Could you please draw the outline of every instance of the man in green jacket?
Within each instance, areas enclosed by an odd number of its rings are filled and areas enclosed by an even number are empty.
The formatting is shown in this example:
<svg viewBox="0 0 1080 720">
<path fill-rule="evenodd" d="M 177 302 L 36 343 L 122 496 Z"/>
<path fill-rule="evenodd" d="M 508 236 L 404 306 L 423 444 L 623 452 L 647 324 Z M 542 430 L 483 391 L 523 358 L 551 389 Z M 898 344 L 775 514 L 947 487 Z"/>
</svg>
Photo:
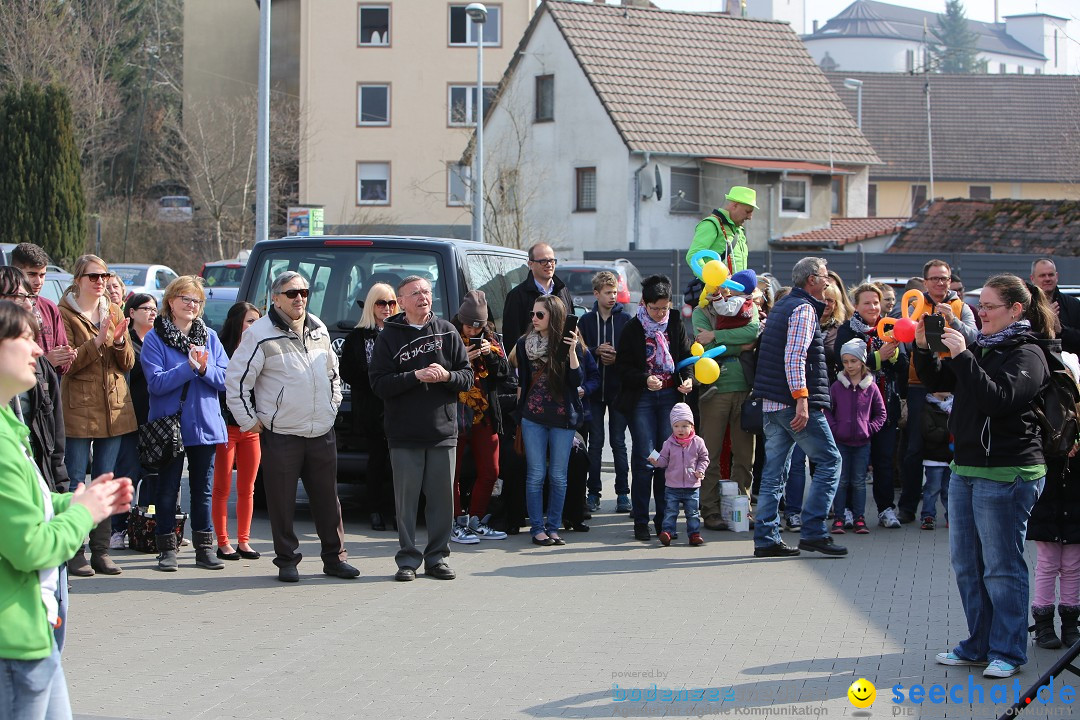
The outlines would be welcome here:
<svg viewBox="0 0 1080 720">
<path fill-rule="evenodd" d="M 713 211 L 697 225 L 692 243 L 686 254 L 686 260 L 693 271 L 692 257 L 701 250 L 711 250 L 719 254 L 722 262 L 729 267 L 729 275 L 747 269 L 748 249 L 743 224 L 750 219 L 757 208 L 755 189 L 742 186 L 733 186 L 725 197 L 726 205 Z"/>
</svg>

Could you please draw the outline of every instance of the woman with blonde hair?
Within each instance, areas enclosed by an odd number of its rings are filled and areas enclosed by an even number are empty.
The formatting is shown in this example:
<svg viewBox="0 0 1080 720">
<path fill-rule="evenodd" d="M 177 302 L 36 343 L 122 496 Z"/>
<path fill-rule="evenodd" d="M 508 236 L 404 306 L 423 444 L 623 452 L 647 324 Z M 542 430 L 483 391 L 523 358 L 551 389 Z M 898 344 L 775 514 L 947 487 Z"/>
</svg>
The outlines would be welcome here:
<svg viewBox="0 0 1080 720">
<path fill-rule="evenodd" d="M 836 356 L 835 345 L 837 333 L 840 327 L 845 324 L 853 312 L 848 311 L 849 303 L 844 286 L 834 284 L 836 280 L 826 287 L 823 293 L 825 304 L 825 309 L 820 319 L 820 325 L 825 345 L 827 367 L 830 379 L 830 383 L 836 380 L 836 374 L 840 358 Z"/>
<path fill-rule="evenodd" d="M 127 332 L 129 323 L 120 307 L 110 301 L 106 293 L 107 280 L 113 275 L 100 257 L 90 254 L 79 257 L 73 269 L 74 278 L 58 305 L 69 342 L 77 355 L 60 383 L 66 438 L 65 462 L 72 487 L 76 488 L 84 482 L 92 450 L 92 475 L 96 476 L 114 471 L 123 435 L 136 430 L 137 424 L 125 374 L 134 365 L 134 354 Z M 91 560 L 88 565 L 82 548 L 69 563 L 70 574 L 86 577 L 98 573 L 115 575 L 121 572 L 109 556 L 111 521 L 96 526 L 90 536 Z"/>
<path fill-rule="evenodd" d="M 352 400 L 353 430 L 367 438 L 368 462 L 366 473 L 367 493 L 372 530 L 385 531 L 388 521 L 396 529 L 393 476 L 388 445 L 384 427 L 384 401 L 372 392 L 368 374 L 368 368 L 375 342 L 387 319 L 397 313 L 396 290 L 386 283 L 375 283 L 369 289 L 363 304 L 362 315 L 356 327 L 345 339 L 339 369 L 340 376 L 351 386 Z"/>
<path fill-rule="evenodd" d="M 156 506 L 158 513 L 169 516 L 178 503 L 181 478 L 185 457 L 188 465 L 192 541 L 196 554 L 196 566 L 219 571 L 224 565 L 214 554 L 216 541 L 211 518 L 212 476 L 217 445 L 227 442 L 226 426 L 220 411 L 218 393 L 223 392 L 228 357 L 216 334 L 200 318 L 205 301 L 201 278 L 189 275 L 175 278 L 165 290 L 160 315 L 154 320 L 154 328 L 144 337 L 141 362 L 150 396 L 149 422 L 179 412 L 184 453 L 159 468 Z M 174 573 L 177 569 L 177 541 L 174 524 L 160 521 L 156 526 L 155 542 L 159 551 L 157 570 Z"/>
</svg>

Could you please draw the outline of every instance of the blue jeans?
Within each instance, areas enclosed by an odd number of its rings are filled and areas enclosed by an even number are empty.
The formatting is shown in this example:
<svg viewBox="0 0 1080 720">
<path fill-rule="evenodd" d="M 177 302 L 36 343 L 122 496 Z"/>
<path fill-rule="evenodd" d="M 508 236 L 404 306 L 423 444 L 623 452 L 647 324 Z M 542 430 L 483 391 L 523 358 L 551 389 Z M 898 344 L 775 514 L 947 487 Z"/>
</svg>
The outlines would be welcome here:
<svg viewBox="0 0 1080 720">
<path fill-rule="evenodd" d="M 662 525 L 662 531 L 675 535 L 678 515 L 680 504 L 684 507 L 686 520 L 687 532 L 690 536 L 700 532 L 700 517 L 699 508 L 700 492 L 699 488 L 681 488 L 665 487 L 665 510 Z"/>
<path fill-rule="evenodd" d="M 590 399 L 590 409 L 591 415 L 588 429 L 589 435 L 588 439 L 589 471 L 587 483 L 588 493 L 600 496 L 602 488 L 601 470 L 602 454 L 605 441 L 604 414 L 608 413 L 608 427 L 615 471 L 615 491 L 617 495 L 629 494 L 629 464 L 625 439 L 627 424 L 625 416 L 615 408 L 613 404 L 596 399 Z"/>
<path fill-rule="evenodd" d="M 659 450 L 670 433 L 670 413 L 680 396 L 674 387 L 656 391 L 643 390 L 629 421 L 632 439 L 631 486 L 632 517 L 635 524 L 649 524 L 649 513 L 650 491 L 655 501 L 655 513 L 652 519 L 655 525 L 659 526 L 664 514 L 665 482 L 663 468 L 654 468 L 646 459 L 655 450 Z"/>
<path fill-rule="evenodd" d="M 923 490 L 922 511 L 921 516 L 936 518 L 936 509 L 939 493 L 946 510 L 946 519 L 948 519 L 948 491 L 951 472 L 949 466 L 924 466 L 925 480 Z"/>
<path fill-rule="evenodd" d="M 785 488 L 785 473 L 793 448 L 797 444 L 816 466 L 809 491 L 803 506 L 801 540 L 820 540 L 829 536 L 825 523 L 827 513 L 835 494 L 840 472 L 840 457 L 823 411 L 811 408 L 807 424 L 801 432 L 795 432 L 790 425 L 795 416 L 795 407 L 790 407 L 777 411 L 764 413 L 765 460 L 755 516 L 754 542 L 756 547 L 765 548 L 781 542 L 778 505 Z"/>
<path fill-rule="evenodd" d="M 550 427 L 523 418 L 521 422 L 522 435 L 526 458 L 526 503 L 531 525 L 531 534 L 535 536 L 541 533 L 557 533 L 562 523 L 562 514 L 566 493 L 568 463 L 575 433 L 574 429 Z M 549 478 L 547 517 L 545 523 L 543 490 L 545 475 Z"/>
<path fill-rule="evenodd" d="M 963 658 L 980 661 L 1002 660 L 1016 666 L 1027 663 L 1029 583 L 1024 551 L 1026 529 L 1031 510 L 1039 494 L 1042 480 L 1001 482 L 951 473 L 949 503 L 951 560 L 970 635 L 952 650 Z"/>
<path fill-rule="evenodd" d="M 796 445 L 792 450 L 791 458 L 788 466 L 785 470 L 786 475 L 784 496 L 785 512 L 788 516 L 801 513 L 805 491 L 806 475 L 806 456 L 802 449 Z"/>
<path fill-rule="evenodd" d="M 59 651 L 55 646 L 49 657 L 39 660 L 16 660 L 0 658 L 0 716 L 6 720 L 70 720 L 72 716 L 66 681 L 61 664 Z"/>
<path fill-rule="evenodd" d="M 866 481 L 870 452 L 870 444 L 856 447 L 837 443 L 837 448 L 842 460 L 840 476 L 833 505 L 834 516 L 842 519 L 845 508 L 850 509 L 855 519 L 865 515 L 866 495 Z"/>
<path fill-rule="evenodd" d="M 93 451 L 93 456 L 91 472 L 91 479 L 107 472 L 115 472 L 119 451 L 121 446 L 122 436 L 105 438 L 82 438 L 70 437 L 66 438 L 65 459 L 65 464 L 70 480 L 70 488 L 72 493 L 78 485 L 85 483 L 88 464 L 91 454 L 91 444 Z"/>
<path fill-rule="evenodd" d="M 192 532 L 212 532 L 211 505 L 213 469 L 217 445 L 197 445 L 184 447 L 188 463 L 190 499 L 190 527 Z M 156 512 L 167 517 L 179 504 L 181 478 L 184 464 L 184 455 L 160 470 L 157 485 Z M 155 535 L 167 535 L 175 531 L 175 525 L 171 522 L 156 523 Z"/>
</svg>

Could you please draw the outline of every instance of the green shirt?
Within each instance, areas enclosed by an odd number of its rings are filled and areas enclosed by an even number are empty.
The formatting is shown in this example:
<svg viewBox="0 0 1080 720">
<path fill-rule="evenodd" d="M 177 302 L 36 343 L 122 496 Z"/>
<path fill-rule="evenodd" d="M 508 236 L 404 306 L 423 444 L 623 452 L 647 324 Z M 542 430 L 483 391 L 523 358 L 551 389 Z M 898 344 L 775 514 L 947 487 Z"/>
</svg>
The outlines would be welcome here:
<svg viewBox="0 0 1080 720">
<path fill-rule="evenodd" d="M 732 273 L 747 269 L 748 257 L 748 248 L 744 230 L 741 226 L 735 226 L 725 208 L 717 210 L 724 218 L 723 223 L 711 214 L 704 219 L 697 225 L 692 243 L 685 257 L 692 270 L 691 258 L 701 250 L 711 250 L 719 254 L 722 260 L 726 260 L 728 242 L 732 243 Z"/>
<path fill-rule="evenodd" d="M 1046 464 L 1026 466 L 988 467 L 957 465 L 954 460 L 949 467 L 958 475 L 985 479 L 997 482 L 1012 483 L 1018 476 L 1025 482 L 1037 480 L 1046 476 Z"/>
<path fill-rule="evenodd" d="M 727 346 L 728 350 L 714 359 L 720 364 L 721 375 L 712 385 L 719 393 L 725 393 L 749 390 L 753 379 L 746 379 L 738 357 L 743 351 L 742 346 L 753 342 L 757 337 L 760 324 L 756 303 L 753 307 L 754 316 L 747 325 L 739 328 L 715 330 L 714 314 L 699 307 L 694 309 L 692 319 L 695 336 L 703 330 L 711 330 L 715 332 L 714 341 L 703 346 L 706 351 L 721 345 Z"/>
</svg>

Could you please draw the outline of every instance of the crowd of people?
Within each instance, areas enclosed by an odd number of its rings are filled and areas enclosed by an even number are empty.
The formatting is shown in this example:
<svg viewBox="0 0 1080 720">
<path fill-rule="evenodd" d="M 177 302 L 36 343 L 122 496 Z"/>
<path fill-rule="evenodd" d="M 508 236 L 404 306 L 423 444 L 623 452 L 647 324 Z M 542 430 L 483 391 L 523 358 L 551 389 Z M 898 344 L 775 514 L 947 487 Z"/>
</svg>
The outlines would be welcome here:
<svg viewBox="0 0 1080 720">
<path fill-rule="evenodd" d="M 681 507 L 689 546 L 704 545 L 702 530 L 724 531 L 722 483 L 752 502 L 753 556 L 778 559 L 808 552 L 845 556 L 835 537 L 914 522 L 934 531 L 941 501 L 970 636 L 936 658 L 945 665 L 981 664 L 987 677 L 1008 677 L 1026 662 L 1028 595 L 1025 538 L 1039 543 L 1033 614 L 1039 646 L 1080 640 L 1080 556 L 1073 551 L 1080 525 L 1072 519 L 1080 492 L 1063 480 L 1073 459 L 1044 453 L 1035 403 L 1050 383 L 1046 352 L 1066 358 L 1080 350 L 1080 301 L 1060 293 L 1052 259 L 1034 262 L 1029 282 L 1012 275 L 993 276 L 983 285 L 975 316 L 947 262 L 930 259 L 898 303 L 893 287 L 870 283 L 848 285 L 818 257 L 796 262 L 788 287 L 748 267 L 742 224 L 754 214 L 753 190 L 733 187 L 727 203 L 699 225 L 688 259 L 711 249 L 728 268 L 732 283 L 703 295 L 691 286 L 684 299 L 694 307 L 689 332 L 681 314 L 684 296 L 664 274 L 645 278 L 636 309 L 618 304 L 618 278 L 604 270 L 593 277 L 594 306 L 577 318 L 550 245 L 529 248 L 529 275 L 506 296 L 499 334 L 483 291 L 471 290 L 449 320 L 434 314 L 431 282 L 416 275 L 368 288 L 360 321 L 343 345 L 340 362 L 325 324 L 307 310 L 308 278 L 290 270 L 273 279 L 267 312 L 241 301 L 230 310 L 220 336 L 201 319 L 205 298 L 200 278 L 184 275 L 166 287 L 160 308 L 150 294 L 131 295 L 99 256 L 85 255 L 74 264 L 74 281 L 57 306 L 39 294 L 49 258 L 35 245 L 18 245 L 11 267 L 0 268 L 0 400 L 0 573 L 18 596 L 0 606 L 0 661 L 16 674 L 40 667 L 50 680 L 43 685 L 3 684 L 2 702 L 66 703 L 61 663 L 68 577 L 121 574 L 109 551 L 123 547 L 135 483 L 161 516 L 154 532 L 158 571 L 177 572 L 182 538 L 172 518 L 186 466 L 191 541 L 196 567 L 220 572 L 231 561 L 261 557 L 250 544 L 254 481 L 261 467 L 278 580 L 298 583 L 301 555 L 294 527 L 297 482 L 304 482 L 327 576 L 351 579 L 361 574 L 348 560 L 338 493 L 335 424 L 345 379 L 353 392 L 353 424 L 368 446 L 367 496 L 372 529 L 398 532 L 395 580 L 454 579 L 449 544 L 474 545 L 527 531 L 536 547 L 566 546 L 563 531 L 589 531 L 584 521 L 604 508 L 601 457 L 606 443 L 614 456 L 614 513 L 628 513 L 634 539 L 669 545 L 677 539 Z M 172 422 L 183 448 L 148 467 L 140 428 Z M 694 360 L 721 347 L 718 377 L 702 383 Z M 880 321 L 911 316 L 915 337 L 902 343 Z M 233 467 L 236 471 L 236 545 L 228 530 Z M 416 516 L 424 506 L 426 545 L 419 547 Z M 1055 603 L 1061 620 L 1061 638 L 1054 629 Z M 790 546 L 782 532 L 800 533 Z"/>
</svg>

